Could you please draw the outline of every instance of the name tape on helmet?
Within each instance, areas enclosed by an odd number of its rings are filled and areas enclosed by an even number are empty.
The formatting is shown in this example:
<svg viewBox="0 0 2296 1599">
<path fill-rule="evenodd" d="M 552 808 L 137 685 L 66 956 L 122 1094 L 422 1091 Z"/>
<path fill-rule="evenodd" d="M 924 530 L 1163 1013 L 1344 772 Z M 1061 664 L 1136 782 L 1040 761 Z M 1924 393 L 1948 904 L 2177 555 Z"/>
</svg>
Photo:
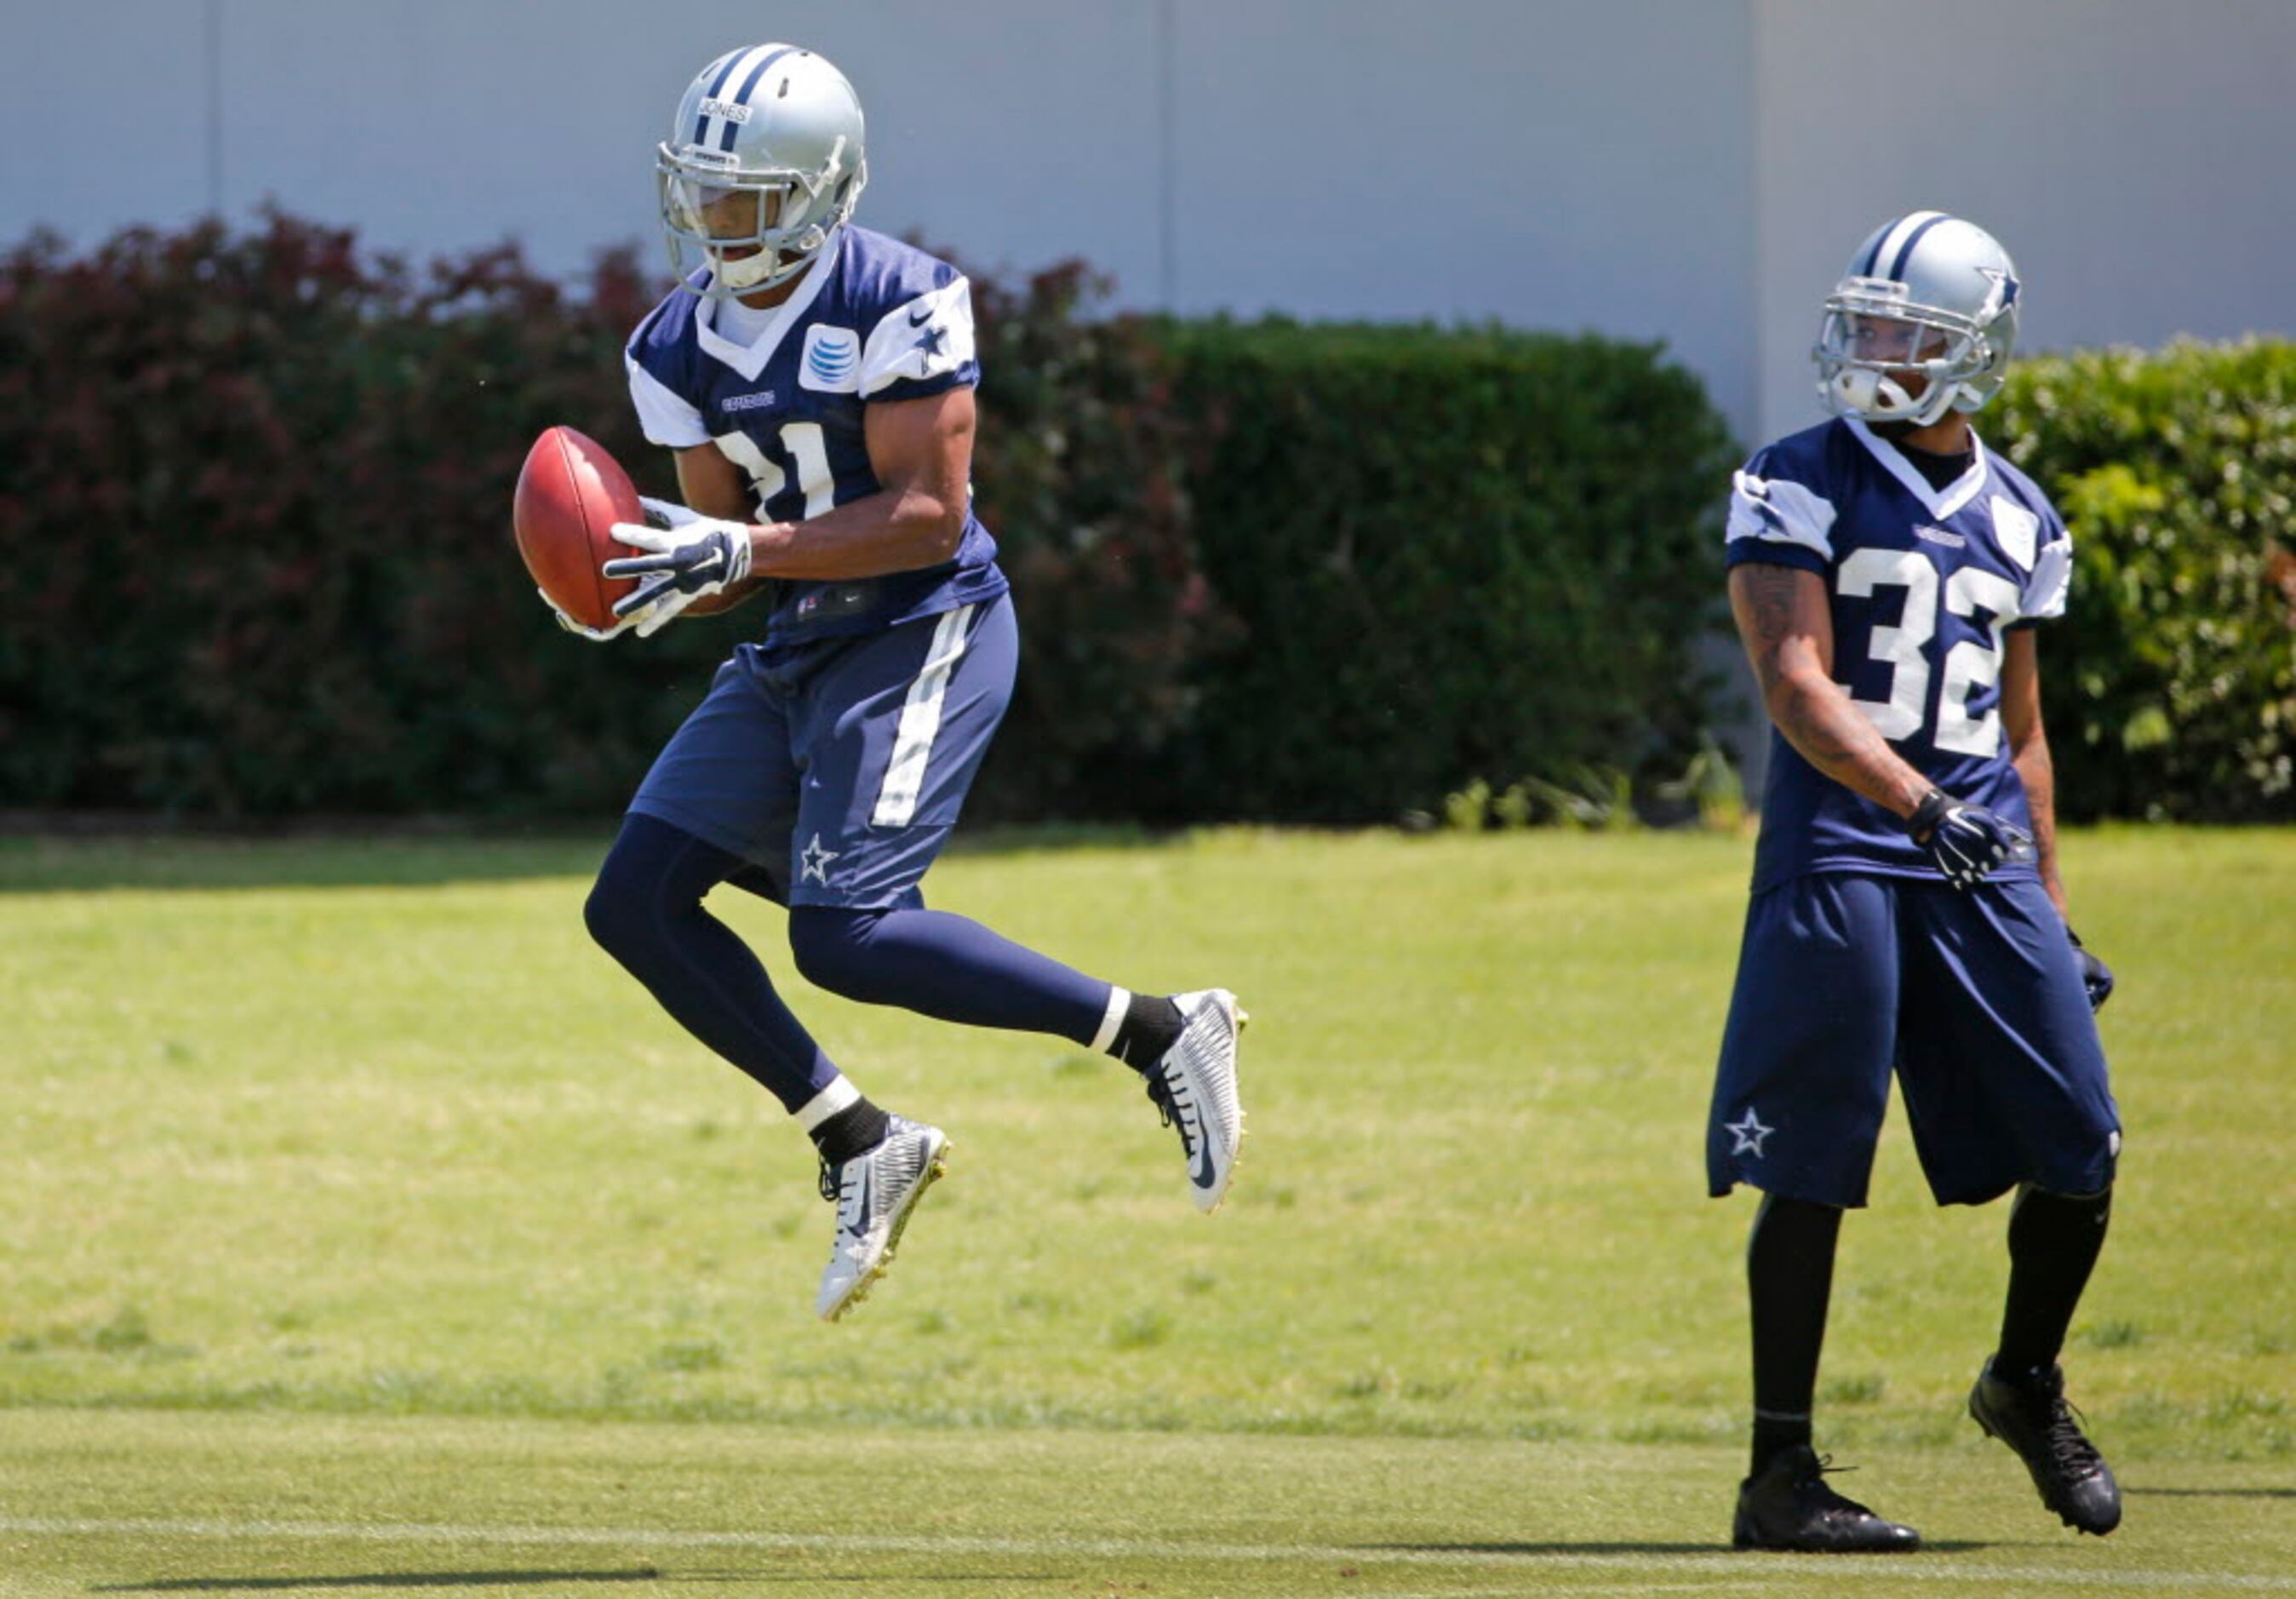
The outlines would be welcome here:
<svg viewBox="0 0 2296 1599">
<path fill-rule="evenodd" d="M 737 124 L 745 124 L 752 118 L 752 108 L 739 102 L 709 97 L 700 102 L 699 114 L 704 117 L 714 117 Z"/>
</svg>

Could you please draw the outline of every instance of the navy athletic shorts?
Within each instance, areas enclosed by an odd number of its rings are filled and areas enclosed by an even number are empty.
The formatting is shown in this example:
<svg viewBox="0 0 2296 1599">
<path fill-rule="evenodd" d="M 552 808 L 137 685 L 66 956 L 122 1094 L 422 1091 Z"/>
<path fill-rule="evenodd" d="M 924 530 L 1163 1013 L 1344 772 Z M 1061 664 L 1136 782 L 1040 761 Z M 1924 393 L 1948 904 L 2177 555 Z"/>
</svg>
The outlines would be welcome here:
<svg viewBox="0 0 2296 1599">
<path fill-rule="evenodd" d="M 1894 1068 L 1902 1088 L 1923 1170 L 1939 1203 L 1981 1203 L 2025 1181 L 2060 1194 L 2095 1193 L 2111 1184 L 2121 1137 L 2101 1043 L 2064 922 L 2038 882 L 1985 882 L 1968 891 L 1906 878 L 1829 873 L 1801 875 L 1752 897 L 1707 1132 L 1710 1189 L 1718 1197 L 1742 1182 L 1778 1196 L 1844 1207 L 1863 1206 Z"/>
<path fill-rule="evenodd" d="M 719 669 L 709 693 L 659 754 L 628 809 L 657 818 L 751 863 L 758 872 L 737 881 L 785 904 L 888 910 L 922 905 L 918 884 L 948 836 L 1011 697 L 1017 661 L 1018 634 L 1009 597 L 1000 596 L 861 636 L 830 639 L 775 657 L 747 645 Z"/>
</svg>

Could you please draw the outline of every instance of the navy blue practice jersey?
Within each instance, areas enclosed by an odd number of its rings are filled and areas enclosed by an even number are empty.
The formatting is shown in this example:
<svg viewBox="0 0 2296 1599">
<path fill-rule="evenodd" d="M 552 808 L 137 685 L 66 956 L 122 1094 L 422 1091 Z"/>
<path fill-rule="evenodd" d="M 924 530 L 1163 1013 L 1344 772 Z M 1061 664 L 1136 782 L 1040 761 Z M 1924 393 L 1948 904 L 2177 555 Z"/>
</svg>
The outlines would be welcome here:
<svg viewBox="0 0 2296 1599">
<path fill-rule="evenodd" d="M 1933 489 L 1905 455 L 1855 419 L 1837 419 L 1769 445 L 1734 476 L 1727 524 L 1726 562 L 1777 563 L 1818 573 L 1832 597 L 1833 676 L 1898 754 L 1951 797 L 1982 805 L 2030 830 L 2030 808 L 2000 725 L 1998 685 L 2005 631 L 2063 614 L 2072 546 L 2062 521 L 2037 486 L 1977 442 L 1971 468 L 1945 488 Z M 1891 813 L 1817 771 L 1774 728 L 1753 884 L 1757 891 L 1803 873 L 1840 869 L 1931 879 L 1937 871 Z M 2038 868 L 2027 863 L 1997 868 L 1994 876 L 2033 878 Z"/>
<path fill-rule="evenodd" d="M 632 397 L 648 439 L 674 449 L 714 445 L 746 473 L 762 518 L 796 523 L 882 489 L 868 460 L 863 418 L 865 405 L 930 396 L 978 382 L 969 281 L 946 262 L 879 234 L 849 225 L 841 228 L 752 343 L 735 343 L 716 331 L 720 303 L 676 290 L 639 324 L 625 351 Z M 995 561 L 996 545 L 968 507 L 963 540 L 954 560 L 931 569 L 865 580 L 781 583 L 765 634 L 768 647 L 869 631 L 1001 595 L 1008 586 Z"/>
</svg>

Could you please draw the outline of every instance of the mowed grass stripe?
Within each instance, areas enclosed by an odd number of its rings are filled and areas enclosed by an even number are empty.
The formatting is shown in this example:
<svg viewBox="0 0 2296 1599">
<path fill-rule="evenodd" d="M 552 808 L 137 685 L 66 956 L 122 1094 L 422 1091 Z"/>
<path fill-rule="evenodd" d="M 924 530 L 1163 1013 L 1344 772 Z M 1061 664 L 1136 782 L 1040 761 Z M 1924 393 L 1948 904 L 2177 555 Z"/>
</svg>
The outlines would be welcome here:
<svg viewBox="0 0 2296 1599">
<path fill-rule="evenodd" d="M 2014 1461 L 1997 1449 L 1914 1452 L 1859 1472 L 1860 1494 L 1923 1529 L 1931 1547 L 1905 1559 L 1847 1562 L 1733 1554 L 1726 1546 L 1740 1451 L 1703 1447 L 1199 1434 L 785 1429 L 629 1423 L 111 1411 L 0 1411 L 0 1595 L 324 1587 L 543 1585 L 558 1575 L 718 1582 L 728 1590 L 1047 1595 L 1121 1590 L 1239 1599 L 1389 1590 L 1635 1593 L 1673 1583 L 1689 1591 L 1902 1592 L 1962 1599 L 2003 1591 L 2284 1592 L 2296 1471 L 2251 1465 L 2125 1464 L 2129 1521 L 2111 1540 L 2077 1539 L 2038 1506 Z"/>
<path fill-rule="evenodd" d="M 2049 1585 L 2058 1588 L 2190 1589 L 2203 1585 L 2259 1592 L 2296 1592 L 2296 1577 L 2202 1571 L 2081 1570 L 2076 1575 L 2062 1566 L 2014 1567 L 1963 1561 L 1925 1565 L 1921 1555 L 1816 1561 L 1716 1549 L 1712 1554 L 1577 1552 L 1565 1549 L 1398 1548 L 1354 1545 L 1251 1545 L 1132 1538 L 917 1536 L 598 1527 L 511 1527 L 159 1519 L 0 1517 L 0 1533 L 60 1538 L 305 1541 L 534 1548 L 819 1551 L 824 1553 L 1095 1557 L 1114 1559 L 1499 1569 L 1703 1572 L 1759 1564 L 1761 1581 L 1810 1578 Z"/>
</svg>

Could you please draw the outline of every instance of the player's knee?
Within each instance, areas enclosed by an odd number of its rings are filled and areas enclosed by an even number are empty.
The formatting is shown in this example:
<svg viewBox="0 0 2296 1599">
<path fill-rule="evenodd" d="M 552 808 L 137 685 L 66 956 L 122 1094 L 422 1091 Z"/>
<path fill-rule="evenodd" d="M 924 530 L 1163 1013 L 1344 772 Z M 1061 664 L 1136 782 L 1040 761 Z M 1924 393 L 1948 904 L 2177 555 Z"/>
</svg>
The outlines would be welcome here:
<svg viewBox="0 0 2296 1599">
<path fill-rule="evenodd" d="M 683 857 L 696 852 L 696 842 L 673 828 L 646 816 L 630 817 L 602 865 L 584 907 L 584 922 L 593 939 L 626 968 L 642 974 L 668 944 L 670 922 L 677 911 L 696 905 L 714 878 L 708 871 L 684 869 Z"/>
<path fill-rule="evenodd" d="M 645 886 L 628 881 L 628 874 L 613 871 L 611 857 L 606 869 L 603 869 L 584 905 L 584 922 L 593 940 L 624 966 L 635 969 L 644 964 L 649 938 Z"/>
<path fill-rule="evenodd" d="M 808 906 L 793 908 L 789 918 L 789 937 L 792 958 L 800 974 L 815 986 L 848 997 L 865 1000 L 872 996 L 868 939 L 882 912 Z"/>
</svg>

